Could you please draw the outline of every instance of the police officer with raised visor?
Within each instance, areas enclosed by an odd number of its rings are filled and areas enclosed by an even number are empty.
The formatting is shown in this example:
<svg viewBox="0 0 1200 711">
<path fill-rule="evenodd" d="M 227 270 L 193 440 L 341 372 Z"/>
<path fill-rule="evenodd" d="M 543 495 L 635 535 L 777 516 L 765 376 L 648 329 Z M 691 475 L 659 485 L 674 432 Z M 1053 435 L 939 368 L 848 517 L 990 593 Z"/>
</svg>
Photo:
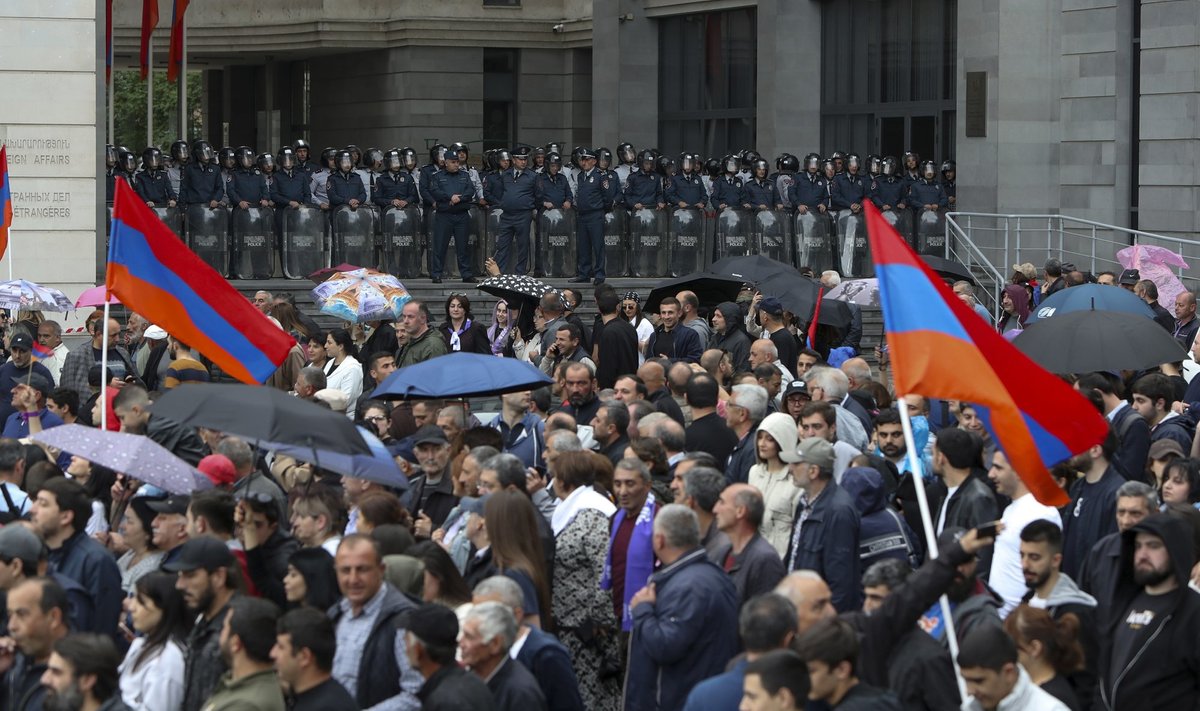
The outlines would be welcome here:
<svg viewBox="0 0 1200 711">
<path fill-rule="evenodd" d="M 609 182 L 609 200 L 615 206 L 623 203 L 623 195 L 621 190 L 623 182 L 620 177 L 619 173 L 612 168 L 613 158 L 612 152 L 608 148 L 603 147 L 596 149 L 597 161 L 597 169 Z"/>
<path fill-rule="evenodd" d="M 516 273 L 523 274 L 527 272 L 531 217 L 536 205 L 536 184 L 539 176 L 529 169 L 530 147 L 522 146 L 511 150 L 512 166 L 488 182 L 492 189 L 488 202 L 502 210 L 499 232 L 497 236 L 495 260 L 502 272 L 509 273 L 509 255 L 514 239 L 516 244 Z"/>
<path fill-rule="evenodd" d="M 246 146 L 241 146 L 236 151 L 237 166 L 228 184 L 228 194 L 231 201 L 238 208 L 243 210 L 256 206 L 269 207 L 269 190 L 266 178 L 255 166 L 255 156 L 252 149 Z"/>
<path fill-rule="evenodd" d="M 295 151 L 285 147 L 278 154 L 277 161 L 279 168 L 274 174 L 274 179 L 271 183 L 269 196 L 275 207 L 279 210 L 289 207 L 296 208 L 311 202 L 309 174 L 302 169 Z"/>
<path fill-rule="evenodd" d="M 546 157 L 546 169 L 537 179 L 535 183 L 535 198 L 540 209 L 569 209 L 571 205 L 572 195 L 569 184 L 565 176 L 561 173 L 562 165 L 561 155 L 555 152 L 549 152 Z"/>
<path fill-rule="evenodd" d="M 656 172 L 656 159 L 653 151 L 643 150 L 639 157 L 639 169 L 628 176 L 626 183 L 624 202 L 634 210 L 639 210 L 644 208 L 661 209 L 665 208 L 662 180 L 662 176 Z"/>
<path fill-rule="evenodd" d="M 605 282 L 605 256 L 604 233 L 605 214 L 612 209 L 612 187 L 606 172 L 596 168 L 597 156 L 592 148 L 582 147 L 579 153 L 580 170 L 577 179 L 578 190 L 576 198 L 578 217 L 576 224 L 577 234 L 577 276 L 570 282 L 583 283 L 591 276 L 597 285 Z"/>
<path fill-rule="evenodd" d="M 821 158 L 815 153 L 810 153 L 805 157 L 804 174 L 797 177 L 789 191 L 787 202 L 795 207 L 798 214 L 806 214 L 813 211 L 825 214 L 828 208 L 829 189 L 825 177 L 821 171 Z"/>
<path fill-rule="evenodd" d="M 219 169 L 213 163 L 213 148 L 207 141 L 198 141 L 191 147 L 192 160 L 185 164 L 181 179 L 180 202 L 186 205 L 199 204 L 214 208 L 224 205 L 225 190 Z"/>
<path fill-rule="evenodd" d="M 862 202 L 866 199 L 869 188 L 869 181 L 860 173 L 861 167 L 861 162 L 858 154 L 849 154 L 845 160 L 845 172 L 839 173 L 834 177 L 831 199 L 832 208 L 839 210 L 848 209 L 855 214 L 862 211 Z"/>
<path fill-rule="evenodd" d="M 349 150 L 342 150 L 337 153 L 336 162 L 337 171 L 328 177 L 326 191 L 328 196 L 330 208 L 335 209 L 344 205 L 356 210 L 363 203 L 367 201 L 366 189 L 359 173 L 354 170 L 354 161 Z"/>
<path fill-rule="evenodd" d="M 918 212 L 922 209 L 937 211 L 946 209 L 949 202 L 942 185 L 937 178 L 937 172 L 933 161 L 926 160 L 921 163 L 919 169 L 919 178 L 909 185 L 910 196 L 909 203 L 913 210 Z"/>
<path fill-rule="evenodd" d="M 316 169 L 310 162 L 311 145 L 303 139 L 297 139 L 290 148 L 293 152 L 295 160 L 294 170 L 309 175 Z M 280 154 L 288 148 L 284 147 L 280 152 Z"/>
<path fill-rule="evenodd" d="M 666 202 L 672 206 L 681 209 L 692 208 L 705 209 L 707 205 L 708 195 L 699 173 L 700 164 L 697 156 L 689 153 L 685 153 L 680 156 L 679 165 L 680 172 L 669 179 L 665 193 Z"/>
<path fill-rule="evenodd" d="M 743 204 L 743 182 L 737 175 L 740 166 L 738 158 L 733 155 L 726 155 L 722 161 L 723 174 L 713 180 L 713 185 L 711 202 L 713 207 L 719 211 L 728 208 L 736 208 Z"/>
<path fill-rule="evenodd" d="M 164 206 L 172 207 L 176 205 L 177 199 L 176 193 L 172 188 L 168 173 L 163 169 L 161 151 L 154 147 L 147 147 L 142 153 L 143 171 L 135 176 L 134 188 L 139 196 L 149 207 Z"/>
<path fill-rule="evenodd" d="M 382 160 L 385 171 L 376 180 L 372 202 L 380 208 L 381 212 L 385 212 L 391 208 L 403 209 L 416 203 L 419 199 L 416 182 L 411 174 L 404 169 L 403 160 L 400 151 L 390 150 Z"/>
<path fill-rule="evenodd" d="M 313 203 L 323 210 L 330 210 L 327 188 L 328 179 L 336 170 L 336 149 L 327 146 L 320 155 L 320 164 L 310 173 L 310 191 Z"/>
<path fill-rule="evenodd" d="M 873 203 L 881 210 L 896 210 L 901 211 L 907 209 L 908 184 L 897 174 L 899 166 L 895 157 L 887 156 L 882 161 L 881 174 L 872 181 L 869 195 Z"/>
<path fill-rule="evenodd" d="M 759 158 L 751 164 L 752 178 L 743 185 L 742 196 L 742 206 L 748 210 L 768 211 L 773 209 L 780 210 L 784 207 L 775 183 L 768 179 L 769 164 L 765 159 Z"/>
<path fill-rule="evenodd" d="M 438 214 L 434 226 L 434 244 L 430 254 L 430 274 L 432 283 L 440 283 L 446 252 L 452 236 L 455 241 L 459 271 L 463 281 L 472 284 L 477 280 L 472 276 L 468 240 L 470 217 L 468 210 L 476 200 L 475 187 L 469 175 L 460 169 L 460 161 L 457 153 L 447 150 L 443 156 L 444 169 L 434 174 L 430 182 L 430 191 Z"/>
</svg>

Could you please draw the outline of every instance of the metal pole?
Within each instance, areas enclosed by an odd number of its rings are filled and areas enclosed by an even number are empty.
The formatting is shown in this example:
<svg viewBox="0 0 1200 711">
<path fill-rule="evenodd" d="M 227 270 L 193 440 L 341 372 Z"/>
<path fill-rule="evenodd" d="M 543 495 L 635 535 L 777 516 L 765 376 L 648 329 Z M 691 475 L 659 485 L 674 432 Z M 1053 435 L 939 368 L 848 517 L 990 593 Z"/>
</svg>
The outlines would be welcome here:
<svg viewBox="0 0 1200 711">
<path fill-rule="evenodd" d="M 107 128 L 108 144 L 115 144 L 115 126 L 114 103 L 114 82 L 111 77 L 107 82 L 107 93 L 108 97 L 107 106 Z"/>
<path fill-rule="evenodd" d="M 179 18 L 181 49 L 180 65 L 177 83 L 179 122 L 179 137 L 184 140 L 189 140 L 187 110 L 188 103 L 187 96 L 187 51 L 186 28 L 186 16 Z"/>
<path fill-rule="evenodd" d="M 147 55 L 147 64 L 148 68 L 146 84 L 147 90 L 146 98 L 147 134 L 146 146 L 154 146 L 153 133 L 153 41 L 152 35 L 148 38 Z"/>
<path fill-rule="evenodd" d="M 100 417 L 99 428 L 107 431 L 107 404 L 106 391 L 110 384 L 107 376 L 109 333 L 109 295 L 106 288 L 103 312 L 103 330 L 101 372 L 100 377 L 101 381 L 100 398 Z M 963 698 L 967 698 L 964 694 Z"/>
</svg>

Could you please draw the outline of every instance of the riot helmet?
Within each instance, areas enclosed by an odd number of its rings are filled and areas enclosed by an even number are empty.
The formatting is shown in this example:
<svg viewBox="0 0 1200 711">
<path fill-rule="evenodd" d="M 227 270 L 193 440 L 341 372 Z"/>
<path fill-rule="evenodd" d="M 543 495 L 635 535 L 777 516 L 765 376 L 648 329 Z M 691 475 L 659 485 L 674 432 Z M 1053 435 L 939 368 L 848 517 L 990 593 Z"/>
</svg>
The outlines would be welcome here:
<svg viewBox="0 0 1200 711">
<path fill-rule="evenodd" d="M 372 147 L 368 149 L 365 155 L 365 161 L 368 168 L 376 172 L 382 172 L 383 166 L 384 153 L 381 149 Z"/>
<path fill-rule="evenodd" d="M 911 170 L 916 171 L 921 161 L 918 153 L 911 151 L 906 151 L 903 155 L 902 159 L 903 163 L 903 168 L 907 171 Z"/>
<path fill-rule="evenodd" d="M 582 146 L 577 146 L 571 151 L 570 163 L 573 167 L 578 168 L 580 167 L 580 160 L 585 147 Z"/>
<path fill-rule="evenodd" d="M 660 156 L 657 161 L 657 168 L 659 173 L 665 177 L 671 177 L 676 173 L 677 167 L 675 160 L 668 156 Z"/>
<path fill-rule="evenodd" d="M 352 160 L 355 166 L 360 165 L 363 157 L 361 149 L 356 144 L 350 144 L 344 149 L 349 152 Z"/>
<path fill-rule="evenodd" d="M 541 169 L 545 164 L 546 150 L 540 147 L 533 150 L 533 165 L 534 169 Z"/>
<path fill-rule="evenodd" d="M 225 170 L 233 170 L 237 165 L 235 150 L 231 147 L 227 146 L 222 148 L 217 152 L 218 160 L 218 165 Z"/>
<path fill-rule="evenodd" d="M 257 156 L 257 168 L 264 174 L 269 175 L 273 173 L 275 169 L 275 160 L 273 155 L 267 151 Z"/>
<path fill-rule="evenodd" d="M 598 167 L 604 170 L 607 170 L 611 168 L 613 160 L 613 154 L 611 150 L 605 147 L 601 147 L 596 150 Z"/>
<path fill-rule="evenodd" d="M 885 156 L 881 162 L 881 174 L 890 178 L 895 176 L 898 168 L 898 160 L 893 156 Z"/>
<path fill-rule="evenodd" d="M 872 177 L 881 174 L 881 168 L 882 158 L 877 154 L 870 154 L 867 159 L 867 164 L 868 172 Z"/>
<path fill-rule="evenodd" d="M 690 175 L 696 168 L 696 157 L 690 153 L 685 152 L 678 155 L 677 163 L 679 171 L 685 175 Z"/>
<path fill-rule="evenodd" d="M 294 168 L 297 162 L 296 151 L 290 148 L 285 147 L 279 151 L 276 160 L 279 167 L 284 170 L 290 170 Z"/>
<path fill-rule="evenodd" d="M 181 165 L 185 163 L 189 160 L 190 149 L 188 143 L 181 139 L 173 142 L 170 148 L 170 156 L 175 163 Z"/>
<path fill-rule="evenodd" d="M 947 159 L 942 162 L 940 171 L 942 176 L 945 180 L 953 180 L 956 172 L 956 164 L 954 160 L 950 159 Z"/>
<path fill-rule="evenodd" d="M 202 164 L 211 163 L 214 156 L 213 148 L 210 143 L 204 140 L 200 140 L 191 145 L 191 149 L 192 157 L 197 163 Z"/>
<path fill-rule="evenodd" d="M 811 173 L 817 173 L 821 168 L 822 161 L 820 156 L 816 153 L 808 153 L 804 159 L 804 167 L 806 172 Z"/>
<path fill-rule="evenodd" d="M 116 147 L 111 144 L 107 144 L 105 147 L 106 167 L 110 170 L 116 167 L 118 160 Z"/>
<path fill-rule="evenodd" d="M 634 163 L 636 159 L 636 151 L 632 143 L 624 142 L 618 146 L 617 152 L 617 156 L 621 163 L 624 164 L 630 165 Z"/>
<path fill-rule="evenodd" d="M 925 160 L 920 163 L 919 174 L 920 177 L 926 180 L 931 181 L 935 179 L 937 174 L 936 164 L 930 160 Z"/>
<path fill-rule="evenodd" d="M 309 143 L 303 139 L 297 139 L 294 143 L 292 147 L 293 154 L 295 159 L 300 162 L 306 162 L 309 158 L 311 151 L 311 147 Z M 282 161 L 280 161 L 281 166 L 282 168 Z M 282 150 L 280 152 L 282 155 Z"/>
<path fill-rule="evenodd" d="M 496 157 L 496 149 L 488 149 L 484 151 L 483 164 L 484 168 L 489 171 L 498 171 L 498 163 Z"/>
<path fill-rule="evenodd" d="M 411 171 L 417 167 L 417 160 L 415 151 L 413 148 L 406 146 L 399 151 L 404 169 Z"/>
<path fill-rule="evenodd" d="M 562 159 L 559 153 L 551 151 L 546 154 L 545 158 L 545 162 L 547 169 L 554 168 L 561 170 L 562 166 Z M 556 174 L 559 170 L 554 170 L 551 174 Z"/>
<path fill-rule="evenodd" d="M 740 168 L 740 160 L 738 156 L 733 154 L 727 154 L 722 161 L 723 171 L 728 174 L 736 174 Z"/>
<path fill-rule="evenodd" d="M 850 153 L 845 158 L 845 168 L 848 173 L 852 175 L 858 175 L 861 168 L 861 159 L 859 155 L 855 153 Z"/>
<path fill-rule="evenodd" d="M 395 150 L 392 150 L 387 153 L 383 162 L 387 170 L 388 171 L 394 173 L 400 172 L 403 166 L 403 160 L 399 151 Z"/>
<path fill-rule="evenodd" d="M 822 171 L 827 179 L 832 180 L 837 173 L 837 168 L 835 160 L 832 157 L 822 160 Z"/>
<path fill-rule="evenodd" d="M 355 164 L 352 153 L 347 149 L 343 149 L 337 152 L 335 163 L 338 171 L 344 173 L 348 173 L 354 168 Z"/>
<path fill-rule="evenodd" d="M 122 171 L 132 175 L 137 169 L 137 157 L 127 148 L 122 146 L 117 150 L 118 158 L 118 165 Z"/>
<path fill-rule="evenodd" d="M 253 168 L 255 164 L 255 156 L 252 148 L 244 145 L 237 148 L 235 154 L 237 166 L 244 170 L 249 170 Z"/>
<path fill-rule="evenodd" d="M 837 173 L 841 173 L 845 171 L 846 156 L 846 152 L 838 150 L 835 150 L 830 157 L 833 161 L 836 174 Z"/>
<path fill-rule="evenodd" d="M 656 165 L 656 156 L 652 150 L 647 149 L 642 151 L 638 157 L 638 165 L 640 169 L 646 172 L 654 172 Z"/>
<path fill-rule="evenodd" d="M 328 147 L 322 150 L 320 159 L 322 167 L 330 171 L 336 171 L 336 159 L 337 149 L 332 147 Z"/>
<path fill-rule="evenodd" d="M 455 142 L 450 146 L 449 150 L 453 151 L 459 158 L 461 162 L 465 162 L 469 157 L 469 150 L 466 144 L 461 142 Z"/>
<path fill-rule="evenodd" d="M 494 158 L 497 170 L 502 171 L 508 170 L 512 165 L 512 157 L 510 152 L 506 149 L 495 149 Z"/>
<path fill-rule="evenodd" d="M 770 169 L 768 161 L 760 157 L 751 164 L 752 176 L 757 179 L 766 179 Z"/>
<path fill-rule="evenodd" d="M 551 153 L 557 153 L 561 155 L 562 149 L 560 144 L 556 142 L 550 142 L 545 145 L 544 149 L 547 156 Z"/>
<path fill-rule="evenodd" d="M 158 171 L 162 166 L 162 155 L 160 150 L 156 147 L 146 147 L 142 154 L 142 161 L 144 169 L 148 171 Z"/>
<path fill-rule="evenodd" d="M 800 160 L 794 155 L 786 152 L 782 157 L 779 168 L 782 172 L 797 173 L 800 169 Z"/>
<path fill-rule="evenodd" d="M 752 149 L 748 149 L 744 151 L 742 158 L 742 163 L 743 167 L 749 168 L 753 166 L 755 162 L 761 159 L 761 155 L 756 151 Z"/>
<path fill-rule="evenodd" d="M 442 163 L 446 149 L 445 144 L 437 143 L 431 147 L 429 152 L 430 164 L 437 165 Z"/>
<path fill-rule="evenodd" d="M 704 167 L 706 172 L 710 178 L 716 178 L 720 177 L 722 170 L 722 163 L 720 159 L 714 158 L 710 158 L 705 162 Z"/>
</svg>

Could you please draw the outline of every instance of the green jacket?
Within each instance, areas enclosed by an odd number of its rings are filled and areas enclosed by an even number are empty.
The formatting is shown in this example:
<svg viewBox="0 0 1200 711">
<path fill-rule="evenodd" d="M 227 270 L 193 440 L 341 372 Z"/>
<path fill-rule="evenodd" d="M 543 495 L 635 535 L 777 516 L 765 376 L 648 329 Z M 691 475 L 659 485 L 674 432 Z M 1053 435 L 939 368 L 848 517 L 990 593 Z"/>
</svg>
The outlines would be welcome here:
<svg viewBox="0 0 1200 711">
<path fill-rule="evenodd" d="M 428 328 L 424 334 L 416 339 L 409 342 L 401 348 L 396 364 L 397 369 L 422 362 L 438 356 L 444 355 L 449 352 L 448 346 L 438 330 L 434 328 Z"/>
<path fill-rule="evenodd" d="M 201 711 L 285 711 L 286 707 L 277 675 L 272 668 L 233 680 L 230 672 L 223 675 L 213 694 L 203 706 Z"/>
</svg>

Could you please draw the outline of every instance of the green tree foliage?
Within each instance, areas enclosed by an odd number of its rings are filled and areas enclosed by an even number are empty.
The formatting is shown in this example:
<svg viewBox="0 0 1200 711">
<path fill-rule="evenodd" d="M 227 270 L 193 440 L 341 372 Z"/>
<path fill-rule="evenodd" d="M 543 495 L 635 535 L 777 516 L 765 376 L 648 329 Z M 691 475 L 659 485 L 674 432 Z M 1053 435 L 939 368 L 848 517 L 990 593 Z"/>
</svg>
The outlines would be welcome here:
<svg viewBox="0 0 1200 711">
<path fill-rule="evenodd" d="M 142 81 L 138 70 L 114 70 L 114 121 L 115 145 L 127 147 L 139 156 L 146 144 L 146 92 L 147 82 Z M 153 73 L 154 90 L 153 143 L 166 153 L 171 142 L 178 138 L 177 85 L 173 82 L 168 82 L 165 71 L 160 70 Z M 182 138 L 189 140 L 204 136 L 203 118 L 201 110 L 202 76 L 200 72 L 188 72 L 188 135 Z"/>
</svg>

